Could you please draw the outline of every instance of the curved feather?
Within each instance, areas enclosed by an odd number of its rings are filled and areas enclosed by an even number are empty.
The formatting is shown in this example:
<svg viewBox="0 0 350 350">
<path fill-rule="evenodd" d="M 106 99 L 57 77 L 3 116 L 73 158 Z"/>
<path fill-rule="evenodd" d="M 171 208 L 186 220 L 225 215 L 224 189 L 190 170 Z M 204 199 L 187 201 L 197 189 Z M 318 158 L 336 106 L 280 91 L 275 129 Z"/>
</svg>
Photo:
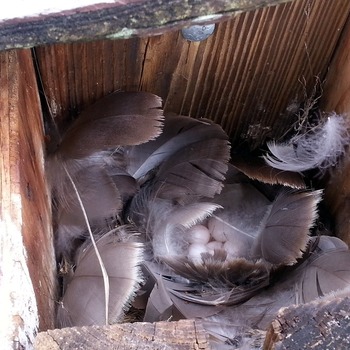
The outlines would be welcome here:
<svg viewBox="0 0 350 350">
<path fill-rule="evenodd" d="M 225 235 L 227 240 L 234 241 L 248 239 L 250 246 L 254 238 L 258 233 L 260 224 L 264 217 L 270 204 L 269 200 L 249 183 L 242 183 L 228 184 L 226 183 L 221 193 L 216 196 L 213 201 L 223 207 L 223 209 L 217 211 L 213 216 L 216 225 L 213 229 L 222 231 Z M 244 254 L 240 256 L 248 256 Z"/>
<path fill-rule="evenodd" d="M 251 179 L 260 181 L 267 184 L 274 185 L 281 185 L 296 189 L 305 189 L 306 187 L 305 183 L 301 174 L 289 171 L 281 171 L 267 164 L 260 158 L 252 156 L 248 154 L 240 155 L 234 153 L 231 157 L 231 163 L 238 169 Z"/>
<path fill-rule="evenodd" d="M 78 159 L 88 156 L 99 150 L 111 148 L 115 148 L 122 145 L 135 145 L 143 143 L 155 138 L 160 134 L 162 125 L 161 120 L 163 119 L 156 114 L 153 119 L 143 115 L 121 115 L 106 117 L 102 119 L 90 120 L 84 123 L 75 124 L 67 131 L 59 148 L 59 151 L 63 159 L 69 158 Z"/>
<path fill-rule="evenodd" d="M 117 215 L 123 207 L 123 200 L 120 192 L 112 179 L 103 168 L 101 169 L 95 166 L 89 166 L 76 172 L 74 177 L 74 181 L 86 213 L 89 219 L 89 222 L 92 227 L 99 225 L 105 226 L 107 220 Z M 71 184 L 68 180 L 64 187 L 64 191 L 59 194 L 63 197 L 58 204 L 57 213 L 57 230 L 55 234 L 55 241 L 56 257 L 58 258 L 64 255 L 69 257 L 75 246 L 74 241 L 77 239 L 82 239 L 84 235 L 88 237 L 86 224 L 81 206 Z"/>
<path fill-rule="evenodd" d="M 300 303 L 305 303 L 311 301 L 335 291 L 342 290 L 350 286 L 350 252 L 345 242 L 342 241 L 335 237 L 321 236 L 316 249 L 307 261 L 297 269 L 295 273 L 299 278 L 297 290 L 299 291 L 297 301 Z"/>
<path fill-rule="evenodd" d="M 268 147 L 271 154 L 264 156 L 266 163 L 275 168 L 288 171 L 299 172 L 314 168 L 318 168 L 322 171 L 336 164 L 339 158 L 344 152 L 346 147 L 350 142 L 350 135 L 348 131 L 348 126 L 344 116 L 333 114 L 329 116 L 325 122 L 307 131 L 306 133 L 292 137 L 288 142 L 281 144 L 274 142 L 268 143 Z"/>
<path fill-rule="evenodd" d="M 105 319 L 105 294 L 102 273 L 96 254 L 91 244 L 86 244 L 81 247 L 77 253 L 76 268 L 72 279 L 68 282 L 67 287 L 57 314 L 57 322 L 60 327 L 73 326 L 104 325 Z M 142 259 L 142 244 L 130 241 L 120 241 L 123 236 L 130 236 L 135 232 L 127 227 L 119 227 L 116 232 L 111 232 L 102 236 L 96 243 L 109 277 L 110 286 L 109 305 L 109 323 L 114 323 L 122 318 L 125 311 L 128 309 L 130 301 L 135 296 L 135 292 L 142 279 L 139 266 Z"/>
<path fill-rule="evenodd" d="M 145 177 L 147 173 L 156 168 L 163 162 L 180 150 L 192 144 L 202 140 L 216 139 L 227 140 L 228 138 L 226 134 L 220 126 L 206 121 L 183 116 L 166 116 L 164 123 L 163 133 L 155 140 L 139 147 L 127 147 L 128 163 L 128 172 L 139 181 L 144 182 L 143 178 Z"/>
<path fill-rule="evenodd" d="M 317 205 L 321 199 L 322 191 L 308 192 L 288 192 L 280 194 L 273 203 L 261 224 L 260 232 L 252 248 L 252 256 L 262 258 L 271 263 L 276 265 L 280 264 L 287 265 L 293 264 L 301 257 L 309 239 L 309 230 L 313 225 L 317 217 Z"/>
<path fill-rule="evenodd" d="M 192 293 L 186 292 L 185 294 L 176 292 L 176 287 L 170 292 L 185 300 L 205 305 L 231 305 L 239 303 L 250 298 L 269 283 L 269 278 L 271 266 L 262 260 L 254 262 L 241 258 L 226 260 L 226 252 L 222 250 L 217 250 L 212 254 L 203 254 L 201 263 L 189 259 L 178 257 L 162 257 L 162 261 L 172 268 L 177 274 L 189 280 L 192 284 L 196 282 L 193 287 Z"/>
</svg>

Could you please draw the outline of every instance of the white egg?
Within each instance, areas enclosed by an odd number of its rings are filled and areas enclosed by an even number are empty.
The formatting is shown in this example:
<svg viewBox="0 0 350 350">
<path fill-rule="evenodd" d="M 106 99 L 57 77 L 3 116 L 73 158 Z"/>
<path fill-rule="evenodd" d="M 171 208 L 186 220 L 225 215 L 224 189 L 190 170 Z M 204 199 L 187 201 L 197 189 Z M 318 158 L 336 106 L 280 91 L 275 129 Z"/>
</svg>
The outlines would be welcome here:
<svg viewBox="0 0 350 350">
<path fill-rule="evenodd" d="M 225 227 L 226 225 L 222 222 L 213 217 L 208 221 L 208 228 L 211 235 L 215 241 L 222 242 L 226 242 L 227 239 L 225 233 Z"/>
<path fill-rule="evenodd" d="M 216 250 L 224 249 L 224 244 L 221 242 L 216 241 L 212 241 L 208 243 L 207 242 L 207 247 L 208 251 L 212 254 L 213 254 L 215 249 Z"/>
<path fill-rule="evenodd" d="M 188 238 L 187 238 L 189 243 L 197 243 L 204 244 L 208 243 L 210 238 L 210 234 L 208 228 L 203 225 L 193 225 L 187 232 Z"/>
<path fill-rule="evenodd" d="M 203 244 L 198 243 L 194 243 L 190 245 L 188 249 L 188 257 L 192 259 L 193 260 L 201 261 L 201 254 L 203 253 L 207 253 L 208 251 L 207 246 Z"/>
</svg>

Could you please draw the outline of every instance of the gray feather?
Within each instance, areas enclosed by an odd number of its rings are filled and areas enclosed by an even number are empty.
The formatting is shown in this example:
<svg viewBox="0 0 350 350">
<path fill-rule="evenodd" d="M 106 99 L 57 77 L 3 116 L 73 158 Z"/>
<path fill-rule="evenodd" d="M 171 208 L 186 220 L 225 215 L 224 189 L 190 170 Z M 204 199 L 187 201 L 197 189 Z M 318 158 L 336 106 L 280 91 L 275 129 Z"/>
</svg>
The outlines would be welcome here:
<svg viewBox="0 0 350 350">
<path fill-rule="evenodd" d="M 97 257 L 92 245 L 87 242 L 77 251 L 76 268 L 73 276 L 69 282 L 57 312 L 57 322 L 60 327 L 75 326 L 103 325 L 105 321 L 105 294 L 102 273 Z M 119 227 L 116 231 L 103 235 L 97 242 L 97 246 L 108 274 L 110 284 L 109 307 L 109 322 L 112 324 L 121 319 L 128 308 L 130 302 L 134 297 L 137 289 L 142 280 L 139 266 L 142 259 L 142 244 L 131 241 L 121 241 L 122 237 L 134 234 L 134 231 L 127 227 Z"/>
</svg>

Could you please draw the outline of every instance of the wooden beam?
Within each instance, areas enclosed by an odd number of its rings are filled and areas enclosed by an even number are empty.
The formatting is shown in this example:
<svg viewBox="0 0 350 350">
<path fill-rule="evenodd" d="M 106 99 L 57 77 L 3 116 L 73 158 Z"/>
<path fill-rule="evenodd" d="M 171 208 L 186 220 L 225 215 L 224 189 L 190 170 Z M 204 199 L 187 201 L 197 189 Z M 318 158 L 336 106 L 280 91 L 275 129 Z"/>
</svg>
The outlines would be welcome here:
<svg viewBox="0 0 350 350">
<path fill-rule="evenodd" d="M 100 326 L 79 327 L 50 330 L 39 334 L 35 339 L 34 350 L 72 350 L 78 348 L 88 350 L 98 349 L 103 350 L 111 349 L 126 350 L 151 349 L 184 350 L 207 350 L 211 349 L 209 344 L 208 335 L 199 321 L 189 320 L 183 320 L 176 322 L 138 323 L 115 324 L 115 325 L 99 327 Z"/>
<path fill-rule="evenodd" d="M 43 138 L 43 129 L 39 99 L 30 50 L 4 52 L 0 54 L 0 207 L 0 283 L 1 303 L 0 340 L 2 349 L 29 347 L 38 328 L 45 329 L 53 326 L 53 315 L 55 304 L 55 265 L 52 245 L 50 201 L 46 185 L 44 171 Z"/>
<path fill-rule="evenodd" d="M 22 18 L 12 18 L 0 20 L 0 50 L 23 47 L 31 47 L 44 44 L 108 38 L 112 39 L 129 38 L 133 36 L 155 35 L 161 33 L 170 28 L 178 28 L 187 25 L 211 22 L 220 20 L 239 12 L 246 11 L 291 0 L 203 0 L 199 1 L 167 0 L 134 0 L 130 1 L 96 2 L 95 4 L 66 10 L 62 9 L 58 12 L 49 8 L 46 2 L 42 10 L 38 9 L 36 13 L 31 13 Z M 6 6 L 11 7 L 11 1 Z M 16 7 L 16 2 L 12 5 Z"/>
</svg>

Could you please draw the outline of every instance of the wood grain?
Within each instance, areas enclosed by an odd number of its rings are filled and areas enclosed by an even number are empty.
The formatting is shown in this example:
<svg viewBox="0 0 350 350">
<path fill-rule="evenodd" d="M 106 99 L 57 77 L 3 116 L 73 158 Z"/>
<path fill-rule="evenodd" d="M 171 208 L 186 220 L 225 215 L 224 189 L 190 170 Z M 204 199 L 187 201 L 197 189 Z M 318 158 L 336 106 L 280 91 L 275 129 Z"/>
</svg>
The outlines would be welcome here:
<svg viewBox="0 0 350 350">
<path fill-rule="evenodd" d="M 42 330 L 53 326 L 55 282 L 55 265 L 52 244 L 50 203 L 44 175 L 43 130 L 39 99 L 30 50 L 8 51 L 0 54 L 0 174 L 1 179 L 0 186 L 0 271 L 1 309 L 0 336 L 1 341 L 13 342 L 12 346 L 28 346 L 39 326 Z M 2 348 L 8 348 L 2 343 Z"/>
<path fill-rule="evenodd" d="M 349 335 L 350 327 L 349 318 L 350 298 L 342 298 L 329 297 L 322 300 L 313 302 L 308 304 L 295 306 L 281 310 L 279 314 L 270 327 L 266 335 L 264 346 L 264 350 L 311 349 L 335 349 L 339 350 L 344 349 L 349 349 L 350 343 Z"/>
<path fill-rule="evenodd" d="M 124 40 L 54 45 L 36 48 L 36 53 L 46 95 L 56 120 L 61 126 L 88 104 L 114 90 L 144 90 L 160 95 L 164 100 L 165 110 L 195 117 L 208 117 L 221 124 L 230 135 L 235 145 L 247 144 L 253 149 L 258 147 L 268 138 L 277 138 L 284 134 L 296 120 L 295 113 L 312 91 L 318 79 L 323 80 L 341 32 L 349 15 L 350 3 L 339 0 L 301 0 L 240 14 L 228 21 L 218 23 L 214 35 L 202 42 L 189 42 L 176 30 L 152 37 Z"/>
<path fill-rule="evenodd" d="M 350 127 L 350 22 L 348 21 L 344 29 L 334 57 L 331 63 L 325 84 L 324 91 L 321 101 L 321 106 L 323 110 L 330 112 L 335 112 L 346 115 L 349 121 L 349 129 Z M 350 206 L 350 164 L 349 149 L 345 156 L 339 164 L 336 170 L 333 171 L 327 185 L 325 193 L 325 198 L 328 204 L 329 209 L 335 218 L 335 225 L 336 235 L 349 244 L 350 244 L 350 218 L 349 214 Z"/>
<path fill-rule="evenodd" d="M 159 34 L 170 28 L 179 28 L 187 25 L 205 23 L 226 18 L 236 13 L 292 0 L 203 0 L 199 1 L 167 0 L 129 0 L 127 1 L 118 1 L 107 3 L 96 1 L 95 5 L 75 8 L 56 13 L 50 9 L 50 4 L 45 5 L 41 12 L 26 16 L 22 18 L 11 18 L 7 20 L 0 21 L 0 50 L 13 48 L 28 47 L 52 43 L 77 41 L 108 38 L 115 39 L 128 38 L 134 36 L 141 36 Z"/>
<path fill-rule="evenodd" d="M 200 322 L 192 320 L 183 320 L 176 322 L 141 323 L 127 324 L 118 324 L 110 326 L 101 327 L 95 326 L 76 328 L 67 328 L 59 330 L 51 330 L 38 334 L 35 341 L 34 350 L 72 350 L 77 348 L 86 350 L 101 349 L 135 350 L 142 349 L 147 349 L 202 350 L 211 349 L 208 339 L 208 336 Z"/>
</svg>

